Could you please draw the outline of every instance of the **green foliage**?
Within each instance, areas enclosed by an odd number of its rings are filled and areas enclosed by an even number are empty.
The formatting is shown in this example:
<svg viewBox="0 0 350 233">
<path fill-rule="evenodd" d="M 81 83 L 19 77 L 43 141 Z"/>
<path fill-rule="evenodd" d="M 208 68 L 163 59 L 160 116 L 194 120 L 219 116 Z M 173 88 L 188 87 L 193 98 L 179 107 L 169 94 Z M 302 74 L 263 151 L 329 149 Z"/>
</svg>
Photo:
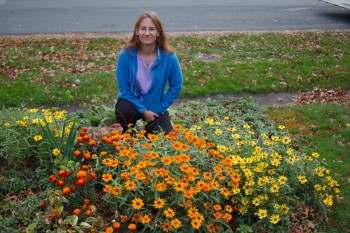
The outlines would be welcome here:
<svg viewBox="0 0 350 233">
<path fill-rule="evenodd" d="M 38 211 L 40 211 L 39 202 L 40 202 L 39 197 L 35 196 L 31 194 L 24 198 L 20 199 L 14 198 L 9 196 L 4 198 L 1 202 L 0 215 L 0 232 L 25 232 L 25 228 L 32 222 L 33 218 Z"/>
</svg>

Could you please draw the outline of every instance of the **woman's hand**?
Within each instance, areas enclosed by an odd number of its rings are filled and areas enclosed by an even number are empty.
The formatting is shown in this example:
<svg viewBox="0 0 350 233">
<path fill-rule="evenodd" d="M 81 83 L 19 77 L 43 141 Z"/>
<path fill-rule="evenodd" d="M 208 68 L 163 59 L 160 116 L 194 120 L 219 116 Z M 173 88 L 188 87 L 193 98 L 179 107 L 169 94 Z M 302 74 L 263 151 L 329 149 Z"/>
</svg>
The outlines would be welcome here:
<svg viewBox="0 0 350 233">
<path fill-rule="evenodd" d="M 151 122 L 155 120 L 155 118 L 159 116 L 159 115 L 151 111 L 147 110 L 145 110 L 142 114 L 143 119 L 149 122 Z"/>
</svg>

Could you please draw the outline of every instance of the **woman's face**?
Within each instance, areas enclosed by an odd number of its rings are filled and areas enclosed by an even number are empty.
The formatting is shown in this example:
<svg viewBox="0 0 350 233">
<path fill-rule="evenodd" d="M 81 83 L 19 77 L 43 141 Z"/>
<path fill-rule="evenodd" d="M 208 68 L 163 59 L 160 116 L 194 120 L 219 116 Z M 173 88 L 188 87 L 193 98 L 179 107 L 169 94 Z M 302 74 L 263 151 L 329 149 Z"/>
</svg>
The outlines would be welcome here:
<svg viewBox="0 0 350 233">
<path fill-rule="evenodd" d="M 141 22 L 139 27 L 136 31 L 136 35 L 139 37 L 141 44 L 146 45 L 152 45 L 156 43 L 156 40 L 159 35 L 159 33 L 156 27 L 151 18 L 144 18 Z"/>
</svg>

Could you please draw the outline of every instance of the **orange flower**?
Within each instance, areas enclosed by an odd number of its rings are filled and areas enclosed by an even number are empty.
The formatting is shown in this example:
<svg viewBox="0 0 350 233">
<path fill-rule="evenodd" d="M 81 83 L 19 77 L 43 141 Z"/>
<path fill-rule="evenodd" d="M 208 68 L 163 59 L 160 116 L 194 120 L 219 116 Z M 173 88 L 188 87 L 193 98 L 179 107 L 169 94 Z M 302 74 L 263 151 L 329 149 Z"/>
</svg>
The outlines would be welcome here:
<svg viewBox="0 0 350 233">
<path fill-rule="evenodd" d="M 167 187 L 167 185 L 163 182 L 158 182 L 155 187 L 157 191 L 162 192 L 166 191 Z"/>
<path fill-rule="evenodd" d="M 176 229 L 180 227 L 182 223 L 181 222 L 178 218 L 174 218 L 176 219 L 171 220 L 170 224 Z"/>
<path fill-rule="evenodd" d="M 106 185 L 103 189 L 104 192 L 109 193 L 113 190 L 113 187 L 110 185 Z"/>
<path fill-rule="evenodd" d="M 88 151 L 84 151 L 84 159 L 86 160 L 90 160 L 92 157 L 91 153 Z"/>
<path fill-rule="evenodd" d="M 131 180 L 125 182 L 125 186 L 126 190 L 130 190 L 128 191 L 132 190 L 135 190 L 136 188 L 136 183 L 133 181 L 129 181 Z"/>
<path fill-rule="evenodd" d="M 218 212 L 218 211 L 214 213 L 214 217 L 218 219 L 220 219 L 222 216 L 221 212 Z"/>
<path fill-rule="evenodd" d="M 81 210 L 77 208 L 73 210 L 73 214 L 79 216 L 81 214 Z"/>
<path fill-rule="evenodd" d="M 221 218 L 223 219 L 227 222 L 228 222 L 232 219 L 232 215 L 229 213 L 225 213 L 223 217 Z"/>
<path fill-rule="evenodd" d="M 74 156 L 77 157 L 81 155 L 81 152 L 79 150 L 75 150 L 73 153 Z"/>
<path fill-rule="evenodd" d="M 201 219 L 193 219 L 191 222 L 192 227 L 195 229 L 199 229 L 201 226 L 202 221 L 199 220 Z"/>
<path fill-rule="evenodd" d="M 159 198 L 155 200 L 154 199 L 153 205 L 156 209 L 160 209 L 164 207 L 165 203 L 165 201 L 163 199 Z"/>
<path fill-rule="evenodd" d="M 152 144 L 148 143 L 141 146 L 143 147 L 141 148 L 148 149 L 152 148 Z"/>
<path fill-rule="evenodd" d="M 164 232 L 169 232 L 169 230 L 170 226 L 168 222 L 163 222 L 161 227 Z"/>
<path fill-rule="evenodd" d="M 102 179 L 104 182 L 108 182 L 112 180 L 113 179 L 111 174 L 104 174 L 102 175 Z"/>
<path fill-rule="evenodd" d="M 105 233 L 113 233 L 113 228 L 112 227 L 108 227 L 105 229 Z"/>
<path fill-rule="evenodd" d="M 132 231 L 135 230 L 136 230 L 136 224 L 129 224 L 128 229 Z"/>
<path fill-rule="evenodd" d="M 115 229 L 119 229 L 121 225 L 120 224 L 119 222 L 115 222 L 115 224 L 114 222 L 112 227 Z"/>
<path fill-rule="evenodd" d="M 79 172 L 78 170 L 77 177 L 78 179 L 85 178 L 86 178 L 86 171 L 82 170 L 80 170 Z"/>
<path fill-rule="evenodd" d="M 182 129 L 182 125 L 178 124 L 176 124 L 173 126 L 174 130 L 180 131 Z"/>
<path fill-rule="evenodd" d="M 164 156 L 164 158 L 163 156 L 161 160 L 165 165 L 169 166 L 171 164 L 172 160 L 173 159 L 169 156 Z"/>
<path fill-rule="evenodd" d="M 169 208 L 165 210 L 164 211 L 164 215 L 168 218 L 173 218 L 175 215 L 175 211 L 173 209 Z"/>
<path fill-rule="evenodd" d="M 148 134 L 147 136 L 151 141 L 155 141 L 159 139 L 159 137 L 157 135 L 153 134 Z"/>
<path fill-rule="evenodd" d="M 151 219 L 149 215 L 145 214 L 147 215 L 144 215 L 140 217 L 140 221 L 144 224 L 150 223 Z"/>
<path fill-rule="evenodd" d="M 62 194 L 65 195 L 69 195 L 71 193 L 71 189 L 68 187 L 64 187 L 62 190 Z"/>
<path fill-rule="evenodd" d="M 141 200 L 143 199 L 137 198 L 136 198 L 132 200 L 132 207 L 136 210 L 140 210 L 144 205 L 143 201 Z"/>
<path fill-rule="evenodd" d="M 87 216 L 91 216 L 92 215 L 92 211 L 89 209 L 85 211 L 85 215 Z"/>
</svg>

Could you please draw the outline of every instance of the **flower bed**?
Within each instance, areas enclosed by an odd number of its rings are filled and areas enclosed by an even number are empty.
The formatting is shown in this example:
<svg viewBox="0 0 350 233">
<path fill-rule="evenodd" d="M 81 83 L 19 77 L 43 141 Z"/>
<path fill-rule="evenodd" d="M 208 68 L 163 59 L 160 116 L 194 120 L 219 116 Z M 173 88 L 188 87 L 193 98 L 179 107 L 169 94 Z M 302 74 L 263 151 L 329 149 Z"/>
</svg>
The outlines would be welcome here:
<svg viewBox="0 0 350 233">
<path fill-rule="evenodd" d="M 340 185 L 332 177 L 331 171 L 321 164 L 318 153 L 304 154 L 302 150 L 296 150 L 283 126 L 275 126 L 250 99 L 233 100 L 195 102 L 178 106 L 172 114 L 175 123 L 174 130 L 169 135 L 157 134 L 146 134 L 142 130 L 122 134 L 117 130 L 96 138 L 88 135 L 85 127 L 80 130 L 73 149 L 67 150 L 65 140 L 54 152 L 54 167 L 49 177 L 51 188 L 46 189 L 47 199 L 42 199 L 41 208 L 35 221 L 28 226 L 28 232 L 34 232 L 39 229 L 57 232 L 64 230 L 107 232 L 229 232 L 233 231 L 287 232 L 292 230 L 295 214 L 301 206 L 311 206 L 319 216 L 326 216 L 328 209 L 332 206 Z"/>
</svg>

